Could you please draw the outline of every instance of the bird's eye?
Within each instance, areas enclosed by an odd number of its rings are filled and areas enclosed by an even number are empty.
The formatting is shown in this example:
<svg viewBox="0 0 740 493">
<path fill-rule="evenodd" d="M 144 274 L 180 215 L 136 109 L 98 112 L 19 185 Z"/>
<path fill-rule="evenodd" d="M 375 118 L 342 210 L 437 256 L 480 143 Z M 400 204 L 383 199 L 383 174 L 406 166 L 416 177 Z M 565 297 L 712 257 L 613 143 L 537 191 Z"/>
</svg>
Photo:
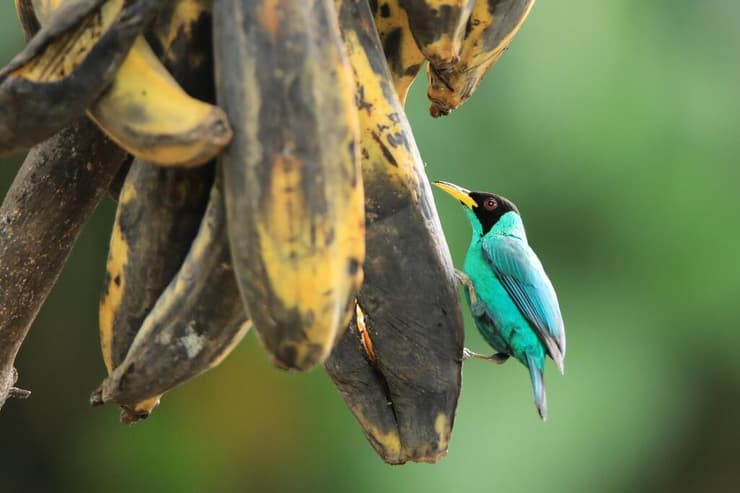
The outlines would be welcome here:
<svg viewBox="0 0 740 493">
<path fill-rule="evenodd" d="M 484 206 L 487 210 L 491 211 L 497 208 L 498 205 L 496 200 L 494 198 L 490 197 L 484 201 Z"/>
</svg>

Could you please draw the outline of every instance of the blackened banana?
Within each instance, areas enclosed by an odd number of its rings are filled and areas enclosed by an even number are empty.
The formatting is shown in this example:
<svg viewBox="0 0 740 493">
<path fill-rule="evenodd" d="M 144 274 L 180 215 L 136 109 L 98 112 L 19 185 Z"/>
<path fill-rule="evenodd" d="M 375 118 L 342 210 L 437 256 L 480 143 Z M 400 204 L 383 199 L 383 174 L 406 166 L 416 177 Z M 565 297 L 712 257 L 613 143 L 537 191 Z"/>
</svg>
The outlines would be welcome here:
<svg viewBox="0 0 740 493">
<path fill-rule="evenodd" d="M 203 216 L 213 176 L 213 165 L 195 169 L 167 169 L 136 160 L 132 165 L 120 193 L 108 258 L 105 287 L 100 306 L 99 319 L 101 347 L 108 374 L 123 362 L 137 333 L 162 293 L 178 271 L 190 248 Z M 159 399 L 136 406 L 137 415 L 151 411 Z M 131 421 L 133 417 L 125 417 L 125 421 Z"/>
<path fill-rule="evenodd" d="M 251 325 L 247 319 L 234 275 L 228 246 L 221 180 L 217 179 L 212 187 L 207 210 L 187 257 L 179 270 L 144 321 L 123 361 L 90 397 L 93 405 L 113 402 L 119 404 L 128 412 L 121 416 L 125 419 L 137 420 L 146 417 L 150 409 L 138 407 L 142 403 L 149 405 L 161 394 L 219 364 L 241 340 Z"/>
<path fill-rule="evenodd" d="M 424 167 L 402 107 L 395 93 L 379 39 L 373 27 L 371 13 L 365 0 L 338 0 L 340 25 L 357 81 L 357 101 L 362 134 L 362 171 L 366 194 L 367 253 L 364 282 L 358 300 L 375 358 L 367 358 L 356 330 L 347 331 L 331 355 L 326 368 L 380 456 L 389 463 L 416 461 L 435 462 L 446 454 L 461 384 L 461 363 L 463 344 L 463 325 L 450 254 L 442 232 Z"/>
<path fill-rule="evenodd" d="M 354 104 L 352 74 L 340 38 L 333 6 L 329 0 L 219 0 L 214 6 L 215 57 L 219 103 L 227 112 L 236 136 L 222 156 L 229 233 L 236 274 L 247 308 L 263 343 L 278 366 L 304 371 L 324 361 L 351 317 L 354 299 L 363 277 L 364 244 L 363 187 L 359 168 L 357 111 Z"/>
</svg>

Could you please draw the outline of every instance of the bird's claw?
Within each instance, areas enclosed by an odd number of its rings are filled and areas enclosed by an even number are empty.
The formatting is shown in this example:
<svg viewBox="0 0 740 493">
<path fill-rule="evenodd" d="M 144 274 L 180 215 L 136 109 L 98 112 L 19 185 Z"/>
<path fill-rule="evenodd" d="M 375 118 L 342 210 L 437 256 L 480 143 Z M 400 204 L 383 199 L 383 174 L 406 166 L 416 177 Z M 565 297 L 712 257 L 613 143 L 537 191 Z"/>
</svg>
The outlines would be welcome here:
<svg viewBox="0 0 740 493">
<path fill-rule="evenodd" d="M 496 353 L 492 355 L 487 355 L 476 353 L 472 351 L 467 348 L 463 348 L 463 360 L 470 359 L 478 359 L 488 361 L 497 364 L 503 364 L 509 359 L 509 355 L 505 353 Z"/>
<path fill-rule="evenodd" d="M 459 269 L 455 269 L 455 277 L 458 283 L 464 286 L 468 293 L 470 297 L 471 303 L 471 307 L 478 305 L 477 296 L 475 289 L 473 285 L 472 281 L 469 276 Z M 482 312 L 479 314 L 478 315 L 482 314 Z"/>
</svg>

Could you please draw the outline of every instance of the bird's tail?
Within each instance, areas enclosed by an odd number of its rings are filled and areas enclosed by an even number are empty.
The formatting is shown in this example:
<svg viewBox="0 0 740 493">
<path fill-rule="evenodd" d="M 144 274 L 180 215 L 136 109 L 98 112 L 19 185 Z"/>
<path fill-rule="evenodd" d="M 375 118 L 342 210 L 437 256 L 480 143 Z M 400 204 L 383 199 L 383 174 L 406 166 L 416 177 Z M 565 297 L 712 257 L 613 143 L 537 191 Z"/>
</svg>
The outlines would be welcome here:
<svg viewBox="0 0 740 493">
<path fill-rule="evenodd" d="M 543 369 L 538 365 L 535 357 L 528 354 L 527 357 L 527 365 L 529 370 L 537 409 L 540 416 L 543 421 L 547 419 L 547 401 L 543 378 Z"/>
</svg>

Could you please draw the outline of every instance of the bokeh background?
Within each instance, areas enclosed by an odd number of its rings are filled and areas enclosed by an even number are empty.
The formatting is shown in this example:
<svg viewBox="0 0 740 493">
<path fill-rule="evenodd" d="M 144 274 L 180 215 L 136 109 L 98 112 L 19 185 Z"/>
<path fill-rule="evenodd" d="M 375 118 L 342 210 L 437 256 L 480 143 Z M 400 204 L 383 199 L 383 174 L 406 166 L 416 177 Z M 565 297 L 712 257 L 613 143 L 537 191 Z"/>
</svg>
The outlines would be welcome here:
<svg viewBox="0 0 740 493">
<path fill-rule="evenodd" d="M 470 102 L 447 118 L 435 121 L 428 116 L 423 77 L 416 83 L 407 108 L 431 179 L 447 179 L 471 188 L 496 191 L 513 199 L 522 210 L 530 239 L 558 290 L 568 333 L 567 375 L 560 377 L 551 364 L 546 373 L 551 418 L 544 424 L 537 419 L 526 370 L 515 362 L 499 367 L 473 361 L 464 366 L 464 384 L 448 458 L 436 465 L 384 466 L 366 442 L 358 426 L 323 371 L 292 375 L 273 369 L 252 334 L 222 366 L 168 395 L 151 419 L 132 428 L 120 425 L 116 408 L 90 409 L 87 396 L 104 375 L 97 337 L 97 309 L 114 206 L 108 199 L 84 231 L 64 272 L 33 327 L 17 362 L 23 386 L 34 391 L 30 401 L 10 401 L 0 414 L 0 491 L 10 493 L 44 491 L 167 492 L 320 491 L 613 492 L 740 492 L 740 191 L 740 28 L 740 4 L 728 1 L 654 0 L 561 0 L 539 2 L 512 46 Z M 461 264 L 471 232 L 458 205 L 435 189 L 436 199 L 455 262 Z M 11 1 L 0 4 L 0 63 L 5 63 L 23 44 Z M 0 190 L 4 193 L 23 156 L 0 162 Z M 484 351 L 486 347 L 468 318 L 466 345 Z"/>
</svg>

